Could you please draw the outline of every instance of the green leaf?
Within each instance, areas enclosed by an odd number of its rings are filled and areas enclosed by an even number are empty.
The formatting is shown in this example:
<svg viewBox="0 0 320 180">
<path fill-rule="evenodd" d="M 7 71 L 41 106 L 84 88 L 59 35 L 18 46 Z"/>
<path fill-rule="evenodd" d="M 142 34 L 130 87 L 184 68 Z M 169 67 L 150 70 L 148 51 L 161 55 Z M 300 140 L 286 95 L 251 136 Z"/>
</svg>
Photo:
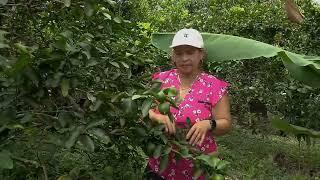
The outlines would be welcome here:
<svg viewBox="0 0 320 180">
<path fill-rule="evenodd" d="M 61 81 L 61 77 L 62 78 L 64 74 L 60 72 L 56 72 L 58 73 L 55 73 L 53 78 L 52 79 L 50 78 L 46 83 L 47 86 L 49 87 L 53 87 L 55 88 L 59 86 Z"/>
<path fill-rule="evenodd" d="M 90 50 L 84 50 L 80 51 L 85 55 L 86 55 L 86 56 L 88 60 L 91 59 L 91 55 Z"/>
<path fill-rule="evenodd" d="M 151 85 L 150 89 L 149 89 L 142 94 L 148 94 L 152 95 L 156 97 L 156 96 L 155 94 L 159 92 L 161 90 L 161 86 L 162 82 L 159 80 L 155 80 L 151 82 Z"/>
<path fill-rule="evenodd" d="M 15 61 L 15 63 L 10 70 L 10 74 L 13 75 L 15 75 L 20 72 L 29 64 L 30 60 L 30 56 L 27 54 L 21 54 L 18 59 L 16 63 Z"/>
<path fill-rule="evenodd" d="M 176 88 L 172 87 L 168 88 L 167 88 L 163 90 L 165 94 L 169 96 L 169 97 L 173 97 L 177 96 L 178 92 Z"/>
<path fill-rule="evenodd" d="M 86 135 L 81 135 L 79 138 L 79 142 L 83 145 L 86 150 L 90 152 L 94 152 L 95 147 L 94 144 L 93 140 L 88 136 Z"/>
<path fill-rule="evenodd" d="M 70 82 L 69 79 L 67 79 L 63 78 L 61 82 L 61 90 L 63 97 L 69 96 L 68 95 L 69 90 L 70 86 Z"/>
<path fill-rule="evenodd" d="M 4 31 L 0 29 L 0 42 L 6 41 L 5 35 L 9 33 L 6 31 Z M 8 0 L 2 0 L 2 3 L 3 2 Z M 1 1 L 1 0 L 0 0 L 0 1 Z"/>
<path fill-rule="evenodd" d="M 207 50 L 207 55 L 209 60 L 219 61 L 232 60 L 251 59 L 259 57 L 271 57 L 276 56 L 278 52 L 282 50 L 282 49 L 273 46 L 268 44 L 256 41 L 251 39 L 243 38 L 235 36 L 220 34 L 202 33 L 204 41 L 205 47 Z M 173 39 L 174 33 L 154 33 L 152 36 L 152 44 L 164 51 L 169 52 L 171 51 L 170 47 L 169 47 Z"/>
<path fill-rule="evenodd" d="M 0 102 L 0 108 L 6 107 L 10 105 L 15 99 L 13 98 L 8 98 Z"/>
<path fill-rule="evenodd" d="M 0 49 L 3 48 L 9 48 L 10 46 L 1 42 L 0 43 Z"/>
<path fill-rule="evenodd" d="M 88 124 L 86 128 L 87 130 L 95 127 L 100 126 L 106 123 L 107 122 L 106 119 L 100 119 L 102 120 L 93 121 Z"/>
<path fill-rule="evenodd" d="M 186 123 L 190 128 L 191 124 L 191 120 L 188 116 L 186 119 Z"/>
<path fill-rule="evenodd" d="M 166 137 L 163 133 L 163 131 L 161 131 L 160 138 L 164 144 L 167 144 L 168 140 L 167 135 Z"/>
<path fill-rule="evenodd" d="M 217 174 L 213 175 L 210 177 L 210 180 L 224 180 L 225 179 L 223 175 Z"/>
<path fill-rule="evenodd" d="M 66 7 L 70 7 L 71 3 L 71 0 L 64 0 L 64 3 Z"/>
<path fill-rule="evenodd" d="M 12 169 L 13 167 L 13 161 L 10 156 L 10 153 L 8 151 L 2 150 L 0 153 L 0 169 Z"/>
<path fill-rule="evenodd" d="M 72 38 L 73 34 L 73 32 L 69 30 L 67 30 L 62 32 L 61 31 L 60 35 L 65 38 L 70 39 Z"/>
<path fill-rule="evenodd" d="M 314 131 L 314 130 L 302 127 L 290 124 L 286 121 L 278 117 L 274 117 L 271 122 L 272 126 L 278 129 L 286 132 L 289 133 L 296 135 L 305 135 L 314 138 L 320 138 L 320 131 Z"/>
<path fill-rule="evenodd" d="M 87 96 L 88 100 L 92 101 L 90 102 L 95 102 L 96 101 L 96 97 L 94 97 L 91 93 L 87 92 Z"/>
<path fill-rule="evenodd" d="M 308 56 L 296 54 L 271 45 L 250 39 L 234 36 L 229 35 L 219 34 L 202 33 L 204 41 L 205 47 L 207 50 L 207 56 L 209 61 L 224 61 L 235 60 L 252 59 L 260 57 L 264 57 L 268 58 L 276 56 L 280 56 L 284 64 L 289 71 L 292 76 L 297 79 L 310 86 L 315 87 L 320 87 L 320 57 L 316 56 Z M 174 33 L 156 33 L 152 35 L 152 44 L 158 48 L 165 51 L 169 53 L 171 50 L 169 47 L 173 38 Z"/>
<path fill-rule="evenodd" d="M 172 146 L 166 146 L 166 147 L 163 152 L 164 155 L 166 155 L 170 153 L 172 149 Z"/>
<path fill-rule="evenodd" d="M 93 128 L 95 129 L 91 129 L 89 132 L 95 136 L 99 139 L 103 141 L 105 144 L 109 144 L 111 141 L 110 137 L 109 137 L 103 129 L 99 128 Z"/>
<path fill-rule="evenodd" d="M 170 109 L 170 103 L 168 102 L 164 102 L 160 104 L 159 103 L 158 109 L 161 114 L 165 114 L 164 115 L 169 113 Z"/>
<path fill-rule="evenodd" d="M 117 23 L 121 23 L 122 22 L 121 18 L 117 16 L 118 17 L 114 17 L 113 20 Z"/>
<path fill-rule="evenodd" d="M 3 6 L 7 4 L 8 0 L 0 0 L 0 5 L 4 5 Z"/>
<path fill-rule="evenodd" d="M 193 175 L 193 179 L 197 179 L 202 175 L 203 171 L 203 169 L 199 168 L 198 168 L 194 171 Z"/>
<path fill-rule="evenodd" d="M 217 170 L 224 170 L 230 163 L 227 161 L 223 160 L 219 160 L 216 167 Z"/>
<path fill-rule="evenodd" d="M 125 68 L 129 69 L 130 68 L 128 64 L 122 61 L 120 62 Z"/>
<path fill-rule="evenodd" d="M 73 180 L 73 178 L 69 175 L 65 175 L 58 177 L 58 179 L 56 180 Z"/>
<path fill-rule="evenodd" d="M 30 53 L 28 49 L 28 46 L 26 46 L 23 44 L 19 42 L 20 43 L 16 43 L 14 44 L 17 49 L 19 52 L 19 53 L 24 54 L 29 54 Z"/>
<path fill-rule="evenodd" d="M 210 156 L 205 154 L 202 154 L 199 156 L 194 157 L 198 160 L 202 160 L 203 161 L 207 164 L 210 165 L 211 163 Z"/>
<path fill-rule="evenodd" d="M 89 60 L 88 61 L 86 67 L 91 67 L 96 65 L 99 63 L 95 60 L 91 59 Z"/>
<path fill-rule="evenodd" d="M 310 136 L 305 136 L 304 135 L 307 146 L 311 146 L 311 140 Z"/>
<path fill-rule="evenodd" d="M 65 143 L 66 148 L 70 149 L 73 145 L 74 147 L 74 145 L 77 140 L 79 136 L 83 131 L 86 128 L 83 126 L 79 126 L 75 128 L 72 132 L 70 137 L 69 138 Z"/>
<path fill-rule="evenodd" d="M 148 113 L 149 115 L 149 110 L 151 106 L 153 101 L 151 100 L 153 99 L 145 99 L 143 103 L 142 104 L 141 109 L 142 107 L 141 112 L 142 110 L 142 116 L 143 118 L 147 117 Z"/>
<path fill-rule="evenodd" d="M 124 127 L 125 123 L 125 119 L 124 118 L 120 118 L 120 126 L 123 127 Z"/>
<path fill-rule="evenodd" d="M 153 153 L 153 157 L 155 158 L 159 158 L 161 155 L 162 145 L 157 145 Z"/>
<path fill-rule="evenodd" d="M 118 68 L 120 68 L 119 64 L 116 62 L 114 62 L 110 61 L 109 63 Z"/>
<path fill-rule="evenodd" d="M 20 122 L 23 124 L 28 122 L 32 121 L 32 117 L 33 117 L 32 113 L 26 113 L 24 117 L 22 118 Z"/>
<path fill-rule="evenodd" d="M 148 97 L 144 95 L 133 95 L 132 98 L 132 100 L 136 100 L 136 99 Z"/>
<path fill-rule="evenodd" d="M 152 154 L 154 151 L 156 147 L 156 145 L 154 143 L 150 142 L 149 142 L 147 146 L 147 150 L 148 154 Z"/>
<path fill-rule="evenodd" d="M 34 85 L 38 87 L 39 82 L 39 78 L 34 69 L 30 67 L 26 67 L 25 75 L 32 81 Z"/>
<path fill-rule="evenodd" d="M 303 61 L 303 60 L 302 56 L 297 54 L 291 53 L 290 52 L 286 53 L 280 52 L 279 55 L 280 56 L 282 57 L 283 63 L 285 66 L 289 71 L 292 77 L 306 84 L 307 85 L 318 88 L 320 87 L 319 85 L 320 79 L 319 74 L 319 70 L 320 68 L 315 68 L 311 66 L 313 65 L 306 65 L 300 62 L 299 59 Z M 298 65 L 294 63 L 292 63 L 292 60 L 296 60 L 294 61 L 300 64 L 301 65 Z"/>
<path fill-rule="evenodd" d="M 85 14 L 89 17 L 93 15 L 94 11 L 93 7 L 91 6 L 93 5 L 88 2 L 86 2 L 84 8 L 84 10 Z"/>
<path fill-rule="evenodd" d="M 108 19 L 111 20 L 111 15 L 105 12 L 101 13 Z"/>
<path fill-rule="evenodd" d="M 69 122 L 70 123 L 72 121 L 73 117 L 70 113 L 65 112 L 61 112 L 58 116 L 58 121 L 62 128 L 65 128 Z"/>
<path fill-rule="evenodd" d="M 187 147 L 184 146 L 183 145 L 179 151 L 182 157 L 185 158 L 190 158 L 191 156 L 189 153 L 189 151 Z"/>
<path fill-rule="evenodd" d="M 104 174 L 105 176 L 109 176 L 112 177 L 113 175 L 113 168 L 110 166 L 106 166 L 104 169 Z"/>
<path fill-rule="evenodd" d="M 80 171 L 79 167 L 76 167 L 72 169 L 69 173 L 69 174 L 72 178 L 73 179 L 78 179 L 80 172 Z"/>
<path fill-rule="evenodd" d="M 103 101 L 99 100 L 98 100 L 94 102 L 93 105 L 90 106 L 90 110 L 93 111 L 97 111 L 103 103 Z"/>
<path fill-rule="evenodd" d="M 160 91 L 162 83 L 162 82 L 158 80 L 154 80 L 153 82 L 152 80 L 152 84 L 150 90 L 154 92 L 156 92 Z"/>
<path fill-rule="evenodd" d="M 111 98 L 111 101 L 112 103 L 117 102 L 123 97 L 126 95 L 124 92 L 120 92 L 122 93 L 119 93 Z"/>
<path fill-rule="evenodd" d="M 107 1 L 113 8 L 116 4 L 116 2 L 112 0 L 107 0 Z"/>
<path fill-rule="evenodd" d="M 123 109 L 126 114 L 134 114 L 132 113 L 136 112 L 136 108 L 137 108 L 136 104 L 131 98 L 127 98 L 122 101 L 122 105 Z"/>
<path fill-rule="evenodd" d="M 138 135 L 143 136 L 147 136 L 147 134 L 146 130 L 140 127 L 139 127 L 135 128 L 135 129 Z"/>
<path fill-rule="evenodd" d="M 160 173 L 161 173 L 167 168 L 169 160 L 169 155 L 164 155 L 161 159 L 159 169 L 160 167 Z"/>
</svg>

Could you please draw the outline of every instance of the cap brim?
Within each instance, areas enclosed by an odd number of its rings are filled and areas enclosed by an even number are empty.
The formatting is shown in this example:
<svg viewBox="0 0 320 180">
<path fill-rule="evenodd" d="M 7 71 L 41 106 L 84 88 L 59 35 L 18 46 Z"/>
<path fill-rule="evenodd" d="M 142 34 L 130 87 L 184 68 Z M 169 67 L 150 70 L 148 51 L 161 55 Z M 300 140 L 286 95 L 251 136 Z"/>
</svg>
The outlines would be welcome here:
<svg viewBox="0 0 320 180">
<path fill-rule="evenodd" d="M 179 44 L 168 46 L 171 48 L 173 48 L 179 46 L 186 45 L 191 46 L 197 48 L 203 48 L 203 47 L 190 44 L 185 43 L 183 44 Z"/>
</svg>

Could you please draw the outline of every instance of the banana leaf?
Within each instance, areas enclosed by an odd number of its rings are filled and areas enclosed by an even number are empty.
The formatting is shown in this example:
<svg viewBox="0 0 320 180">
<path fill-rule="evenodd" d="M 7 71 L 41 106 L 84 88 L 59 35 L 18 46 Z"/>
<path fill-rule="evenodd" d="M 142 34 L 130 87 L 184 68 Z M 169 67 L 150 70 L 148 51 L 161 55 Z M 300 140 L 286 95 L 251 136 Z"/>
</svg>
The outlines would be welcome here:
<svg viewBox="0 0 320 180">
<path fill-rule="evenodd" d="M 270 58 L 271 57 L 278 56 L 282 58 L 283 63 L 288 70 L 290 72 L 291 76 L 307 85 L 317 88 L 320 88 L 320 57 L 316 56 L 307 56 L 290 52 L 275 46 L 254 40 L 235 36 L 220 34 L 202 33 L 203 38 L 205 47 L 207 51 L 207 55 L 208 61 L 222 61 L 237 60 L 252 59 L 262 57 Z M 170 45 L 174 35 L 174 33 L 154 33 L 151 38 L 151 41 L 154 46 L 168 53 L 171 53 Z"/>
<path fill-rule="evenodd" d="M 309 129 L 302 127 L 290 124 L 286 121 L 281 119 L 278 117 L 277 117 L 273 119 L 271 123 L 273 127 L 277 128 L 278 129 L 294 135 L 306 135 L 313 138 L 320 138 L 320 131 L 315 131 L 311 129 Z"/>
</svg>

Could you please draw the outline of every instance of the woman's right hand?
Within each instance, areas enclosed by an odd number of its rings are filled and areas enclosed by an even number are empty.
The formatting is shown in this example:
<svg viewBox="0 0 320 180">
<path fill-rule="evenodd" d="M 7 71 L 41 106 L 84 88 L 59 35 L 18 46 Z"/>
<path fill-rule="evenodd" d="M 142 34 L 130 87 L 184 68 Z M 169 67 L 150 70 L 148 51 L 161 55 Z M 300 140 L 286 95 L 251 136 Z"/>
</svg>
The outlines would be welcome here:
<svg viewBox="0 0 320 180">
<path fill-rule="evenodd" d="M 175 134 L 176 130 L 175 127 L 175 123 L 170 121 L 169 117 L 166 115 L 158 114 L 153 111 L 155 110 L 150 109 L 149 112 L 149 118 L 153 121 L 155 121 L 159 123 L 163 123 L 165 125 L 165 129 L 166 133 L 171 134 Z"/>
</svg>

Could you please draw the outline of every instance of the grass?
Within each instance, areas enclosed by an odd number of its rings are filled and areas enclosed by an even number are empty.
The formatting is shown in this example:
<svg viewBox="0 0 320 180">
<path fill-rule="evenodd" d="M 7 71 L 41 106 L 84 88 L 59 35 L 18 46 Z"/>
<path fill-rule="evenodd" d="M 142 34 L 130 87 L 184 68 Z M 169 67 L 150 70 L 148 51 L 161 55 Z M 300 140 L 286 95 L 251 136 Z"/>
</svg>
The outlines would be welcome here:
<svg viewBox="0 0 320 180">
<path fill-rule="evenodd" d="M 219 150 L 219 155 L 232 164 L 229 167 L 228 174 L 231 179 L 291 179 L 316 179 L 320 180 L 320 144 L 318 143 L 308 149 L 303 141 L 302 143 L 302 147 L 299 151 L 299 142 L 293 137 L 283 137 L 272 135 L 267 136 L 265 139 L 258 135 L 252 135 L 250 131 L 242 129 L 239 127 L 235 127 L 231 133 L 217 138 Z"/>
</svg>

